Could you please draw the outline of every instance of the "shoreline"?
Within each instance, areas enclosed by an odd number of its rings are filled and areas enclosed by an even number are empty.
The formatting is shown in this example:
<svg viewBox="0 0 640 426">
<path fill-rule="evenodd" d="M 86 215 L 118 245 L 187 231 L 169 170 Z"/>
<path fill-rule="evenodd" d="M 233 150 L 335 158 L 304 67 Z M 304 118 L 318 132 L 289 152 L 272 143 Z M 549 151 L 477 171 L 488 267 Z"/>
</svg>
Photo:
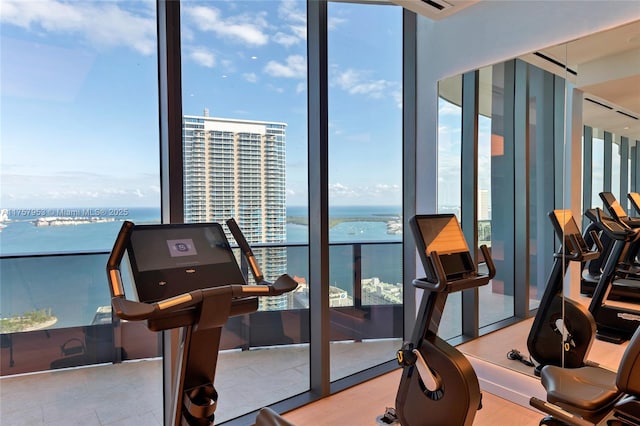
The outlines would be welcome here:
<svg viewBox="0 0 640 426">
<path fill-rule="evenodd" d="M 26 332 L 37 331 L 49 328 L 54 325 L 58 322 L 58 318 L 56 317 L 49 318 L 51 319 L 34 324 L 26 326 L 16 330 L 1 330 L 1 334 L 6 334 Z M 13 318 L 2 318 L 2 320 L 11 321 Z M 17 319 L 14 323 L 20 323 Z"/>
</svg>

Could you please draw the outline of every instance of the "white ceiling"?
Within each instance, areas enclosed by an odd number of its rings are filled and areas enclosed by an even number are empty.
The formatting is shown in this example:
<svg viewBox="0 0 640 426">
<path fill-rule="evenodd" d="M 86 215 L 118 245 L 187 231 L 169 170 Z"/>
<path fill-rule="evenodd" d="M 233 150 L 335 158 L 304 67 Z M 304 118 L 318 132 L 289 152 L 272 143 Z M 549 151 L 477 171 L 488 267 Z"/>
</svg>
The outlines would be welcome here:
<svg viewBox="0 0 640 426">
<path fill-rule="evenodd" d="M 564 44 L 543 49 L 537 52 L 562 64 L 567 64 L 569 70 L 575 71 L 576 75 L 565 71 L 563 67 L 541 58 L 534 54 L 524 55 L 523 59 L 558 75 L 564 76 L 584 92 L 585 101 L 583 105 L 583 120 L 585 124 L 600 130 L 606 130 L 618 136 L 626 136 L 632 140 L 640 140 L 640 20 L 625 25 L 578 39 Z"/>
<path fill-rule="evenodd" d="M 584 92 L 585 101 L 583 105 L 583 123 L 594 128 L 596 136 L 601 137 L 604 130 L 615 134 L 614 140 L 618 141 L 620 136 L 627 136 L 631 141 L 640 140 L 640 20 L 636 22 L 577 39 L 567 43 L 537 51 L 557 63 L 542 58 L 534 53 L 523 55 L 521 59 L 569 80 Z M 389 0 L 433 20 L 443 19 L 465 8 L 476 4 L 480 0 Z M 564 63 L 571 70 L 577 74 L 565 72 Z"/>
<path fill-rule="evenodd" d="M 480 1 L 481 0 L 390 0 L 390 1 L 416 13 L 427 17 L 433 20 L 437 20 L 442 19 Z"/>
</svg>

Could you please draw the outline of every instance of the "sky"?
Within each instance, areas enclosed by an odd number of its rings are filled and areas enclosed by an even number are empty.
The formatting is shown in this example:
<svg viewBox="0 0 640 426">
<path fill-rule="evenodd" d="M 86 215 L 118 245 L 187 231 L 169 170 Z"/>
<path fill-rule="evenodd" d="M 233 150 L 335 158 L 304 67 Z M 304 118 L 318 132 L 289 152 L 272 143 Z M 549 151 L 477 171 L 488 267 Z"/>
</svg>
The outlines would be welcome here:
<svg viewBox="0 0 640 426">
<path fill-rule="evenodd" d="M 0 207 L 39 207 L 94 206 L 133 207 L 159 205 L 158 111 L 155 1 L 115 1 L 3 0 L 0 10 Z M 287 205 L 306 205 L 307 187 L 306 1 L 297 0 L 267 1 L 254 0 L 234 1 L 221 0 L 202 2 L 183 1 L 181 13 L 183 115 L 202 115 L 205 108 L 216 117 L 287 123 Z M 329 8 L 329 90 L 330 202 L 334 205 L 400 205 L 402 176 L 401 79 L 402 16 L 400 7 L 330 3 Z"/>
</svg>

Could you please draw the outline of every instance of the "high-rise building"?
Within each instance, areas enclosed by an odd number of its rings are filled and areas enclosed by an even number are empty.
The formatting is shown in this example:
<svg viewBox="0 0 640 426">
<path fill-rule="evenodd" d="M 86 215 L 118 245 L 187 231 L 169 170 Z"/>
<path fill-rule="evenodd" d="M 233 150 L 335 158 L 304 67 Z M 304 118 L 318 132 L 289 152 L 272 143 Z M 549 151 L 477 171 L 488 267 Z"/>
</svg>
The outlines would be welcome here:
<svg viewBox="0 0 640 426">
<path fill-rule="evenodd" d="M 489 191 L 486 189 L 478 189 L 478 220 L 486 221 L 491 219 L 490 202 Z"/>
<path fill-rule="evenodd" d="M 242 120 L 210 117 L 206 109 L 203 116 L 184 116 L 182 130 L 183 134 L 185 222 L 223 222 L 232 217 L 237 221 L 249 243 L 253 245 L 263 243 L 286 243 L 285 155 L 286 123 Z M 286 272 L 286 248 L 254 249 L 266 278 L 273 279 Z M 286 297 L 261 298 L 262 310 L 286 309 L 288 304 Z"/>
</svg>

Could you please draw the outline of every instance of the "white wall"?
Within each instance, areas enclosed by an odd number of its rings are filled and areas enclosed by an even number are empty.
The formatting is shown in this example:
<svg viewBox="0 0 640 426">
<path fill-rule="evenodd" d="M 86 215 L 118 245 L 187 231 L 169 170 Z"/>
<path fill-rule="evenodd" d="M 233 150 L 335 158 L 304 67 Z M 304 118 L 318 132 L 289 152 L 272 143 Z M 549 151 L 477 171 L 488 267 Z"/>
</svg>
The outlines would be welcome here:
<svg viewBox="0 0 640 426">
<path fill-rule="evenodd" d="M 417 199 L 416 212 L 421 213 L 435 212 L 437 207 L 437 84 L 440 79 L 503 61 L 546 47 L 564 42 L 640 19 L 640 0 L 587 1 L 513 0 L 492 1 L 483 0 L 441 21 L 433 21 L 423 17 L 418 19 L 418 79 L 417 136 L 418 140 L 416 181 Z"/>
</svg>

